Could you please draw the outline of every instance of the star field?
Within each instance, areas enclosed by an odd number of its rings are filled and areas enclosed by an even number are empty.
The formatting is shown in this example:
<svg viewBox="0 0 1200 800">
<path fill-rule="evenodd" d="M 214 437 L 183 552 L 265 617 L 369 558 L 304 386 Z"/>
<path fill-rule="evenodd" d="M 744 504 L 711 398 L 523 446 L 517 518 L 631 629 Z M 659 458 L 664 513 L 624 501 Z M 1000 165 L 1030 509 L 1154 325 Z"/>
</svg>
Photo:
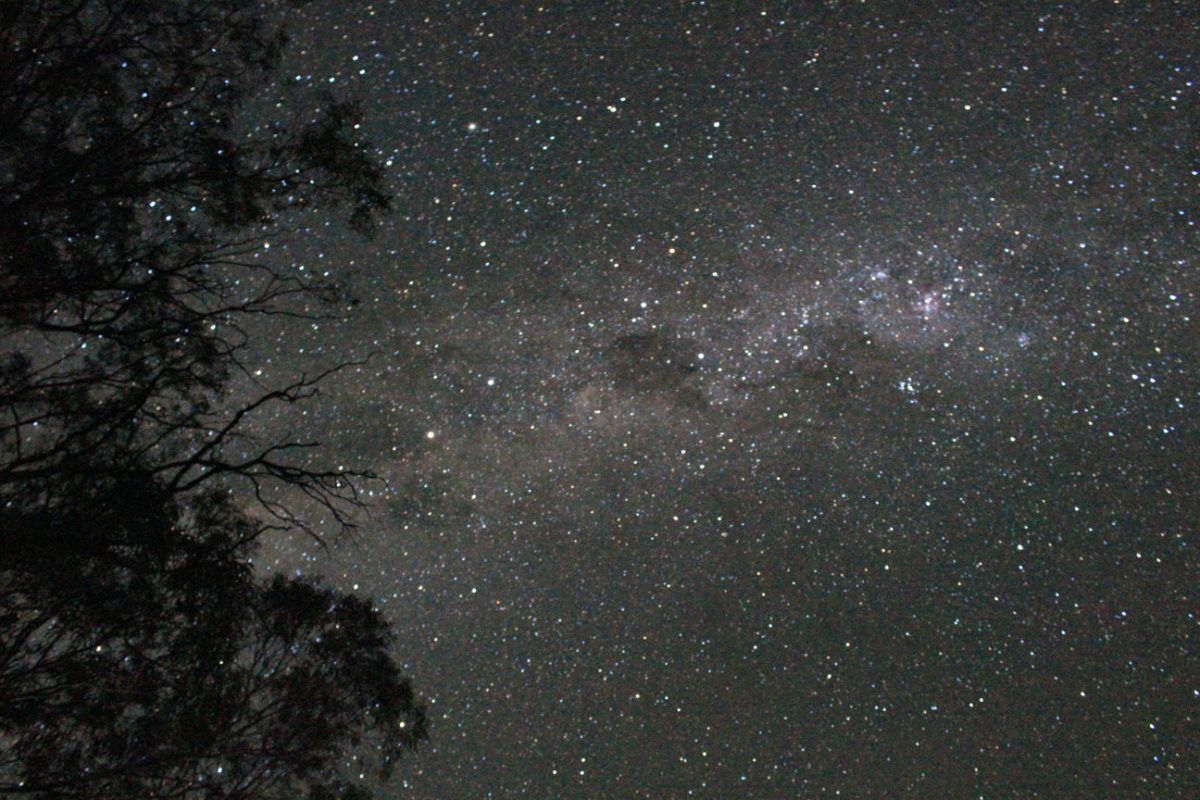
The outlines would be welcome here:
<svg viewBox="0 0 1200 800">
<path fill-rule="evenodd" d="M 293 36 L 277 108 L 295 83 L 358 96 L 363 130 L 386 165 L 397 210 L 367 242 L 322 217 L 261 256 L 333 275 L 348 287 L 340 321 L 272 326 L 260 339 L 263 380 L 375 354 L 329 383 L 316 402 L 267 423 L 313 431 L 336 457 L 384 476 L 359 537 L 325 554 L 304 541 L 279 541 L 261 555 L 272 568 L 320 575 L 373 596 L 399 629 L 398 653 L 430 705 L 432 742 L 403 768 L 397 798 L 1193 797 L 1198 783 L 1198 434 L 1197 11 L 1192 3 L 697 3 L 327 3 L 288 12 Z"/>
</svg>

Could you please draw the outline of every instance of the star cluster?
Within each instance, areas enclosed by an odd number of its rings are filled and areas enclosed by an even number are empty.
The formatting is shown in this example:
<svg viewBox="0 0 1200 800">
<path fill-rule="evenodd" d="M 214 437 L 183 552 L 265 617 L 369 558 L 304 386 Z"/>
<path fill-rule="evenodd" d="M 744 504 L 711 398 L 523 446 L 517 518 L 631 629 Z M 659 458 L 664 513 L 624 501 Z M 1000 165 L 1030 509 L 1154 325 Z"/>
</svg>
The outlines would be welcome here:
<svg viewBox="0 0 1200 800">
<path fill-rule="evenodd" d="M 326 3 L 294 12 L 286 81 L 354 93 L 397 198 L 397 212 L 366 242 L 322 219 L 263 256 L 335 275 L 348 287 L 344 321 L 271 329 L 261 354 L 266 378 L 376 353 L 365 365 L 343 372 L 306 411 L 273 422 L 314 430 L 334 453 L 387 478 L 360 536 L 329 555 L 286 541 L 264 554 L 274 568 L 317 574 L 374 596 L 399 628 L 398 649 L 432 707 L 432 744 L 408 765 L 395 796 L 440 798 L 1187 797 L 1197 784 L 1197 436 L 1197 13 L 1193 3 L 697 3 Z"/>
</svg>

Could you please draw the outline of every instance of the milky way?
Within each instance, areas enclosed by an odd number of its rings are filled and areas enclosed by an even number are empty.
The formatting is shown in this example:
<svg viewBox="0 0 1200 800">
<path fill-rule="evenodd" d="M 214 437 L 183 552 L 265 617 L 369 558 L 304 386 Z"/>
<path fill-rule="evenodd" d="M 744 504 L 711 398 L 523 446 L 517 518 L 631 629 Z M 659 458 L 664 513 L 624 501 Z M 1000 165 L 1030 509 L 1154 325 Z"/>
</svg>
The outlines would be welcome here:
<svg viewBox="0 0 1200 800">
<path fill-rule="evenodd" d="M 397 798 L 1188 797 L 1197 784 L 1197 401 L 1197 12 L 1193 3 L 982 4 L 736 3 L 436 3 L 316 4 L 292 15 L 287 81 L 355 94 L 396 196 L 396 212 L 369 242 L 318 219 L 301 235 L 274 243 L 269 257 L 335 274 L 347 287 L 344 322 L 268 331 L 261 364 L 267 378 L 374 353 L 367 365 L 342 373 L 305 412 L 272 420 L 320 434 L 330 454 L 387 478 L 357 539 L 326 554 L 297 542 L 277 542 L 260 560 L 371 593 L 398 627 L 398 651 L 432 706 L 432 744 L 406 766 Z"/>
</svg>

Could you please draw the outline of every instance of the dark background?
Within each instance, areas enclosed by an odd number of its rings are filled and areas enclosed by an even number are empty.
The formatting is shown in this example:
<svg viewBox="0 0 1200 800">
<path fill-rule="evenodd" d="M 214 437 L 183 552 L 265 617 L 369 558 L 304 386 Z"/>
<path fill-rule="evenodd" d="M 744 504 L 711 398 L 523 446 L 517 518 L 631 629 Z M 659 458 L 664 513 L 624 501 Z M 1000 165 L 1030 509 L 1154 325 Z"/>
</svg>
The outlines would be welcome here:
<svg viewBox="0 0 1200 800">
<path fill-rule="evenodd" d="M 321 433 L 332 451 L 389 479 L 360 535 L 329 558 L 301 542 L 277 542 L 259 558 L 265 567 L 334 576 L 341 587 L 373 593 L 399 629 L 404 665 L 431 703 L 432 743 L 407 766 L 397 798 L 1190 797 L 1197 786 L 1197 364 L 1197 11 L 1194 3 L 317 3 L 291 15 L 287 80 L 356 94 L 397 196 L 397 212 L 370 243 L 321 221 L 262 256 L 334 275 L 349 286 L 345 322 L 270 329 L 260 355 L 265 379 L 377 351 L 369 365 L 342 373 L 315 404 L 272 423 Z"/>
</svg>

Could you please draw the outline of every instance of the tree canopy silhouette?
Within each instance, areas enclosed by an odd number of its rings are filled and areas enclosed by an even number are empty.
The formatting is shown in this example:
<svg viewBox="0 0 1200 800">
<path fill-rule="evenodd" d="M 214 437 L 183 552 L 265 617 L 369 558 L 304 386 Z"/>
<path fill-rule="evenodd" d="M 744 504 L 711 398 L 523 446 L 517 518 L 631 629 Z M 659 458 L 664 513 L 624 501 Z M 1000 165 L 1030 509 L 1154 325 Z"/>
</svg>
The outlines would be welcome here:
<svg viewBox="0 0 1200 800">
<path fill-rule="evenodd" d="M 262 243 L 314 209 L 343 212 L 364 233 L 389 204 L 379 168 L 358 136 L 353 105 L 293 93 L 274 77 L 285 40 L 258 3 L 245 0 L 5 0 L 0 3 L 0 693 L 0 792 L 49 797 L 350 797 L 366 790 L 354 779 L 370 760 L 383 770 L 426 735 L 424 715 L 390 653 L 391 630 L 368 602 L 306 581 L 257 576 L 248 565 L 255 543 L 266 530 L 298 527 L 317 537 L 323 533 L 296 512 L 298 498 L 349 528 L 365 474 L 315 466 L 304 455 L 315 442 L 261 440 L 249 423 L 270 404 L 299 402 L 313 395 L 326 371 L 236 402 L 230 387 L 246 369 L 251 322 L 257 317 L 327 315 L 337 287 L 262 257 Z M 270 113 L 250 113 L 271 95 Z"/>
<path fill-rule="evenodd" d="M 365 230 L 388 203 L 379 167 L 355 138 L 354 109 L 347 104 L 288 95 L 277 81 L 273 86 L 296 106 L 267 115 L 240 113 L 272 83 L 283 39 L 247 0 L 49 1 L 0 5 L 0 335 L 5 341 L 0 377 L 0 399 L 5 409 L 0 487 L 24 486 L 46 475 L 116 466 L 114 454 L 141 459 L 175 486 L 194 486 L 199 472 L 258 477 L 256 483 L 289 482 L 337 506 L 350 486 L 329 476 L 290 472 L 279 460 L 289 448 L 275 447 L 252 465 L 225 455 L 237 430 L 225 430 L 232 417 L 218 402 L 232 372 L 243 366 L 247 318 L 269 315 L 317 314 L 336 288 L 311 275 L 260 258 L 262 243 L 300 209 L 345 207 L 354 226 Z M 291 401 L 311 387 L 301 385 L 272 396 L 271 401 Z"/>
</svg>

